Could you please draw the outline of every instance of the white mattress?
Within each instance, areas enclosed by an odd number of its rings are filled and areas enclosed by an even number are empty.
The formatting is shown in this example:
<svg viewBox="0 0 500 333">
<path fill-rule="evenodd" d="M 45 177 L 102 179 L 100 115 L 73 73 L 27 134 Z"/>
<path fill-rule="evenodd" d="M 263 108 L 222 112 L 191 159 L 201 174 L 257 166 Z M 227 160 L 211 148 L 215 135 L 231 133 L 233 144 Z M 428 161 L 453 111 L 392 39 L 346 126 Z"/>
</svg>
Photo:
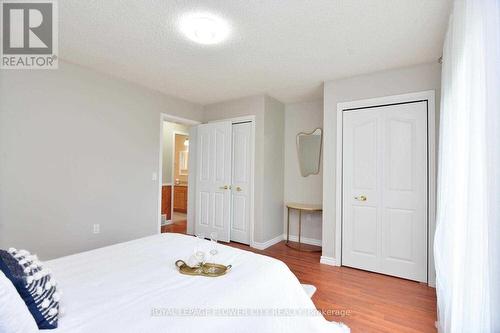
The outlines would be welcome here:
<svg viewBox="0 0 500 333">
<path fill-rule="evenodd" d="M 225 276 L 214 278 L 185 276 L 180 274 L 174 264 L 177 259 L 187 260 L 197 246 L 208 246 L 209 241 L 201 241 L 191 236 L 169 233 L 144 238 L 45 262 L 46 266 L 51 269 L 63 293 L 61 304 L 64 312 L 59 321 L 59 326 L 53 333 L 105 332 L 246 332 L 349 332 L 348 328 L 341 324 L 327 321 L 320 315 L 303 314 L 312 311 L 316 308 L 294 275 L 283 262 L 264 256 L 222 245 L 218 246 L 217 262 L 232 265 L 232 270 Z M 257 315 L 258 309 L 276 313 L 281 311 L 281 316 Z M 225 311 L 240 312 L 239 316 L 225 315 Z M 204 311 L 220 312 L 216 315 L 203 315 L 209 313 Z M 189 311 L 197 311 L 198 316 L 188 315 Z M 156 316 L 152 316 L 152 311 L 156 311 Z"/>
</svg>

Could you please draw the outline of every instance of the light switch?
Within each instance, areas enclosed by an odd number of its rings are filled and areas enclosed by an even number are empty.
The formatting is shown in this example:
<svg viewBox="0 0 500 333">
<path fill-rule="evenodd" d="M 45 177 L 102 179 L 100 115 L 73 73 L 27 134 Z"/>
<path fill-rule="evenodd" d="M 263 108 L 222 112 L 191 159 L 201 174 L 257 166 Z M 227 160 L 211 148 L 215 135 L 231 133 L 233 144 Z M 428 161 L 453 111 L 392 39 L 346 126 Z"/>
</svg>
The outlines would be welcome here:
<svg viewBox="0 0 500 333">
<path fill-rule="evenodd" d="M 99 234 L 100 232 L 100 224 L 93 224 L 93 233 L 95 234 Z"/>
<path fill-rule="evenodd" d="M 158 178 L 158 176 L 156 172 L 153 172 L 152 175 L 152 181 L 156 181 Z"/>
</svg>

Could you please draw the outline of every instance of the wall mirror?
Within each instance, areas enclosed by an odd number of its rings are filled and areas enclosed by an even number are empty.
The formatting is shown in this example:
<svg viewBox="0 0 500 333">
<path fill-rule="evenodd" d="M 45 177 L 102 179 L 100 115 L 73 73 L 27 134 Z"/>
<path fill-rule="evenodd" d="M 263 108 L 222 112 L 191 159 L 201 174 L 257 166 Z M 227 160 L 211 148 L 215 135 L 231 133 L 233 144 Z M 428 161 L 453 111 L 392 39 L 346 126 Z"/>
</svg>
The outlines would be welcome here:
<svg viewBox="0 0 500 333">
<path fill-rule="evenodd" d="M 188 151 L 183 151 L 179 152 L 179 174 L 182 175 L 188 175 Z"/>
<path fill-rule="evenodd" d="M 301 132 L 297 134 L 296 141 L 300 171 L 302 176 L 305 177 L 319 173 L 322 147 L 322 128 L 317 128 L 309 133 L 305 132 Z"/>
</svg>

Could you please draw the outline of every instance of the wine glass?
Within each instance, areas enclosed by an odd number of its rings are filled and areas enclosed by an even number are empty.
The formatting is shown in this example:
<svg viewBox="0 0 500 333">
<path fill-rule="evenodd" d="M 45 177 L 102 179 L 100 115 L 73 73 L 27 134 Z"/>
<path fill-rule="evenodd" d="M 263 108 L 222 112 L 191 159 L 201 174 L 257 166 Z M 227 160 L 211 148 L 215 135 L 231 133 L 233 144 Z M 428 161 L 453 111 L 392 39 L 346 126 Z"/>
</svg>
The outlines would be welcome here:
<svg viewBox="0 0 500 333">
<path fill-rule="evenodd" d="M 204 264 L 206 260 L 206 256 L 204 251 L 198 249 L 195 253 L 194 256 L 198 264 L 197 265 L 197 266 L 202 267 Z"/>
<path fill-rule="evenodd" d="M 218 254 L 217 245 L 218 235 L 216 232 L 212 232 L 211 234 L 210 232 L 210 249 L 209 253 L 211 257 L 211 260 L 209 260 L 213 263 L 215 263 L 214 257 Z M 209 273 L 215 273 L 216 269 L 215 267 L 210 267 L 208 270 Z"/>
<path fill-rule="evenodd" d="M 217 247 L 218 235 L 216 232 L 212 232 L 210 235 L 211 246 L 210 253 L 213 257 L 214 256 L 219 253 L 218 252 Z"/>
<path fill-rule="evenodd" d="M 206 261 L 206 256 L 205 252 L 203 248 L 205 238 L 205 234 L 201 232 L 195 234 L 198 240 L 198 243 L 196 247 L 195 246 L 195 251 L 194 256 L 200 267 L 203 266 Z"/>
</svg>

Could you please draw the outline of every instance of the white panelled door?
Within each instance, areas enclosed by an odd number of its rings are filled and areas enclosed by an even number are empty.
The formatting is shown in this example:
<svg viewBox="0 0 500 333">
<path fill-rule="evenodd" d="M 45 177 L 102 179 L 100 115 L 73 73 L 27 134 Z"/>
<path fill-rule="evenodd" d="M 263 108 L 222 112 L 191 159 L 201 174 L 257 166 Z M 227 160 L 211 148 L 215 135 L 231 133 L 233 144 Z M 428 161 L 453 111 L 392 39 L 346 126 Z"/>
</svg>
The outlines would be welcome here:
<svg viewBox="0 0 500 333">
<path fill-rule="evenodd" d="M 232 177 L 233 181 L 232 190 L 232 212 L 231 235 L 231 240 L 246 244 L 250 244 L 250 220 L 251 168 L 252 158 L 251 154 L 252 142 L 252 123 L 250 122 L 233 124 L 232 134 L 233 140 L 233 158 Z"/>
<path fill-rule="evenodd" d="M 196 222 L 195 227 L 196 233 L 204 233 L 207 238 L 211 232 L 217 232 L 219 240 L 229 242 L 230 238 L 231 196 L 231 157 L 232 125 L 230 121 L 217 122 L 199 125 L 197 131 L 197 157 L 196 180 L 196 198 L 195 203 L 196 211 L 195 218 Z"/>
<path fill-rule="evenodd" d="M 343 111 L 343 156 L 342 265 L 363 269 L 423 282 L 427 282 L 427 186 L 428 182 L 427 165 L 427 101 Z"/>
</svg>

